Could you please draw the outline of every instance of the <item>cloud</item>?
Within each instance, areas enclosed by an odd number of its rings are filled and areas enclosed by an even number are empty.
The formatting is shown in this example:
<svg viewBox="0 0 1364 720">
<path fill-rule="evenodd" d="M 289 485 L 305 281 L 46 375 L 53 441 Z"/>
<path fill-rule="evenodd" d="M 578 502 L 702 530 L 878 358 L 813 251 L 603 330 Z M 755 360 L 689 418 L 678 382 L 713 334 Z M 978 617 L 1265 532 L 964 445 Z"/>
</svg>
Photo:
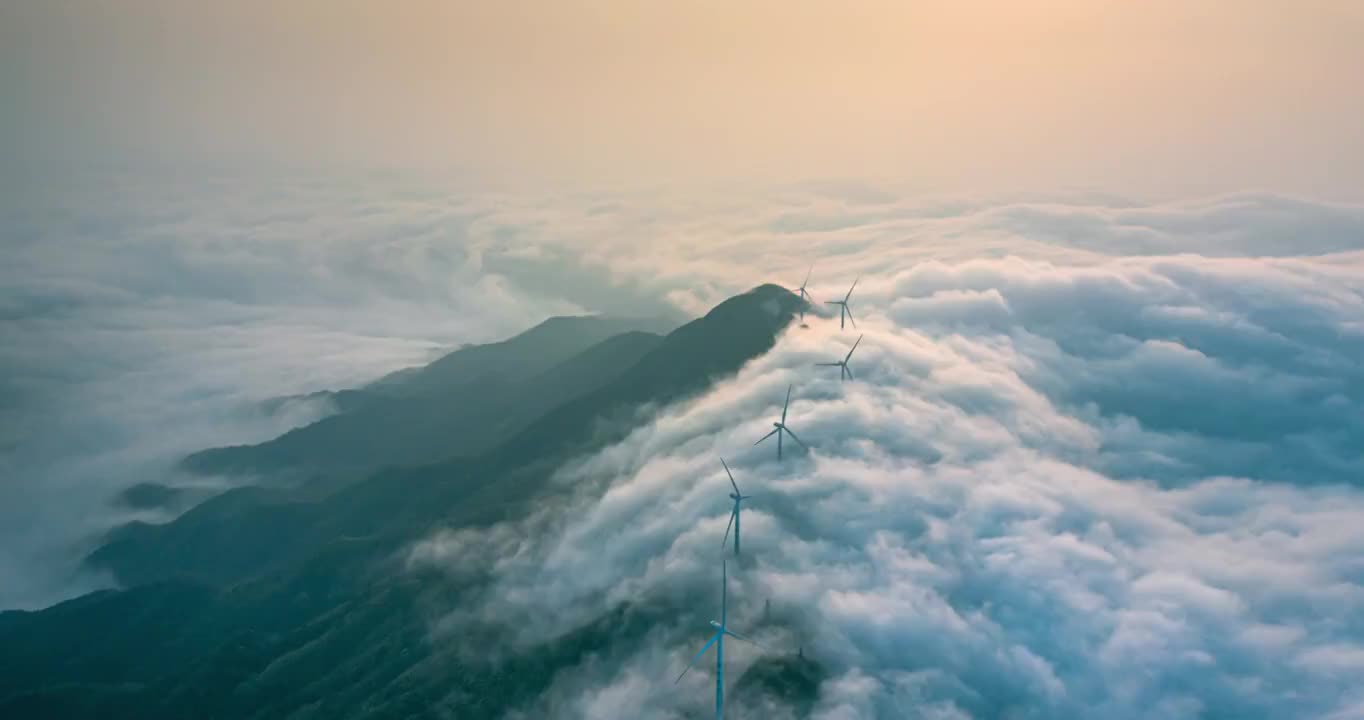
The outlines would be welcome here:
<svg viewBox="0 0 1364 720">
<path fill-rule="evenodd" d="M 264 398 L 359 383 L 458 344 L 504 338 L 553 313 L 675 307 L 693 314 L 765 280 L 794 287 L 814 260 L 811 290 L 817 300 L 839 296 L 861 274 L 853 303 L 864 340 L 853 358 L 854 384 L 812 365 L 842 356 L 858 335 L 818 315 L 712 392 L 665 409 L 622 442 L 563 467 L 556 480 L 577 494 L 570 513 L 550 511 L 482 533 L 439 532 L 411 549 L 409 567 L 474 587 L 434 625 L 442 634 L 475 625 L 504 629 L 511 651 L 548 641 L 625 603 L 681 608 L 641 639 L 559 674 L 537 706 L 584 718 L 642 706 L 644 718 L 704 711 L 710 700 L 704 669 L 674 689 L 669 680 L 696 649 L 712 616 L 727 483 L 715 457 L 724 454 L 752 501 L 744 515 L 744 556 L 731 573 L 732 620 L 778 648 L 802 647 L 829 668 L 813 717 L 1351 717 L 1364 702 L 1349 680 L 1363 642 L 1364 562 L 1352 533 L 1364 513 L 1359 477 L 1364 445 L 1364 225 L 1359 208 L 1258 194 L 1154 205 L 1097 194 L 990 198 L 909 196 L 882 187 L 815 185 L 711 196 L 649 193 L 534 198 L 460 194 L 392 179 L 213 178 L 188 185 L 141 180 L 75 187 L 11 222 L 0 283 L 0 391 L 8 401 L 0 415 L 1 605 L 39 605 L 108 580 L 69 577 L 79 550 L 119 518 L 107 501 L 126 484 L 171 480 L 170 461 L 202 446 L 264 439 L 325 409 L 269 417 L 258 406 Z M 778 466 L 771 447 L 751 447 L 777 413 L 788 382 L 796 385 L 789 423 L 815 449 Z M 735 642 L 730 673 L 736 678 L 758 653 Z M 790 712 L 771 699 L 735 697 L 776 718 Z M 758 626 L 766 598 L 783 622 Z"/>
<path fill-rule="evenodd" d="M 577 717 L 604 698 L 649 698 L 664 705 L 652 718 L 705 710 L 711 678 L 689 679 L 690 696 L 673 693 L 663 656 L 679 669 L 703 638 L 713 602 L 728 483 L 715 457 L 725 455 L 752 503 L 744 512 L 744 559 L 731 562 L 730 613 L 735 626 L 756 625 L 765 600 L 788 609 L 784 625 L 760 629 L 758 639 L 791 652 L 798 643 L 831 668 L 812 717 L 1346 717 L 1358 703 L 1351 672 L 1364 646 L 1364 557 L 1351 536 L 1364 511 L 1358 473 L 1363 436 L 1358 317 L 1364 286 L 1354 262 L 1192 256 L 1096 257 L 1079 250 L 1070 264 L 1053 254 L 896 264 L 864 281 L 854 298 L 866 337 L 852 362 L 860 380 L 848 384 L 812 365 L 841 355 L 857 335 L 827 318 L 788 331 L 772 351 L 705 395 L 669 408 L 622 442 L 561 469 L 560 481 L 581 493 L 571 509 L 498 528 L 493 537 L 516 537 L 514 552 L 490 552 L 485 586 L 439 628 L 450 633 L 471 619 L 501 627 L 521 649 L 551 640 L 621 604 L 658 598 L 690 608 L 649 634 L 643 647 L 567 673 L 541 701 Z M 789 422 L 815 449 L 778 465 L 769 447 L 751 447 L 778 411 L 788 382 L 796 385 Z M 730 656 L 730 676 L 738 676 L 758 655 L 740 645 Z"/>
<path fill-rule="evenodd" d="M 583 312 L 570 301 L 532 297 L 480 267 L 478 249 L 462 235 L 472 213 L 438 194 L 389 187 L 377 202 L 363 182 L 311 183 L 289 178 L 153 178 L 140 176 L 72 181 L 4 222 L 5 261 L 0 273 L 0 512 L 0 608 L 37 607 L 110 583 L 110 578 L 84 576 L 78 562 L 111 526 L 133 519 L 168 520 L 166 512 L 130 512 L 113 501 L 122 489 L 144 481 L 192 486 L 191 500 L 222 490 L 222 482 L 181 476 L 172 466 L 182 455 L 211 446 L 262 441 L 328 412 L 315 404 L 289 404 L 267 413 L 260 402 L 273 397 L 357 385 L 404 366 L 422 363 L 459 344 L 503 339 L 553 314 Z"/>
</svg>

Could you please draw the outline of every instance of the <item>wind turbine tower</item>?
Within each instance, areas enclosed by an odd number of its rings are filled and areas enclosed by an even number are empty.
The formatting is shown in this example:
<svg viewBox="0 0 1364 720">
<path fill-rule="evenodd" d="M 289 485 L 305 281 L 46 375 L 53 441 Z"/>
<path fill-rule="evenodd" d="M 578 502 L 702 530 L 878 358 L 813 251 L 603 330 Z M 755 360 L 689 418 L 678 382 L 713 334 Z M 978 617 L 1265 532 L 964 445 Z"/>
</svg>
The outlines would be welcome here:
<svg viewBox="0 0 1364 720">
<path fill-rule="evenodd" d="M 817 366 L 833 366 L 840 367 L 841 373 L 840 380 L 855 379 L 848 363 L 851 357 L 863 336 L 861 334 L 843 360 L 837 362 L 827 363 L 816 363 Z"/>
<path fill-rule="evenodd" d="M 777 455 L 779 462 L 782 457 L 782 441 L 783 435 L 789 435 L 795 441 L 808 451 L 809 447 L 802 441 L 785 424 L 788 410 L 792 386 L 788 384 L 788 390 L 780 421 L 773 424 L 774 429 L 758 441 L 754 443 L 755 446 L 776 434 L 777 438 Z"/>
<path fill-rule="evenodd" d="M 826 301 L 827 304 L 840 306 L 840 329 L 844 328 L 844 320 L 851 321 L 856 328 L 855 320 L 853 318 L 851 309 L 848 303 L 851 295 L 856 286 L 857 282 L 861 280 L 859 276 L 854 282 L 845 296 L 842 300 L 830 301 Z"/>
<path fill-rule="evenodd" d="M 806 306 L 811 303 L 813 299 L 807 290 L 808 281 L 813 268 L 813 263 L 807 271 L 807 276 L 798 289 L 798 295 L 802 301 L 800 313 L 800 318 L 803 326 L 805 316 Z"/>
<path fill-rule="evenodd" d="M 722 457 L 721 461 L 735 491 L 728 496 L 734 501 L 729 524 L 722 542 L 722 549 L 727 542 L 730 527 L 732 527 L 735 535 L 734 552 L 737 557 L 740 553 L 740 518 L 741 502 L 752 496 L 742 495 L 732 474 Z"/>
<path fill-rule="evenodd" d="M 717 630 L 699 652 L 695 655 L 675 682 L 676 685 L 712 645 L 716 645 L 716 720 L 722 720 L 723 714 L 723 641 L 726 635 L 756 645 L 760 648 L 767 649 L 745 636 L 729 630 L 727 624 L 727 566 L 722 562 L 722 607 L 721 618 L 719 622 L 712 620 L 709 624 Z"/>
</svg>

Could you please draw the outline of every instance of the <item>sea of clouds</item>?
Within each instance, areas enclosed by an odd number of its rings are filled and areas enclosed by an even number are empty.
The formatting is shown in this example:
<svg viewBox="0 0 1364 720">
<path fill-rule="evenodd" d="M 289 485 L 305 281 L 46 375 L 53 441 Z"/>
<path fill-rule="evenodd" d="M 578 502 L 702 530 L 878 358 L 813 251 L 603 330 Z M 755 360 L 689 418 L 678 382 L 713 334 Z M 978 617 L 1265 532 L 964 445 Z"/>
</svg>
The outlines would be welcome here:
<svg viewBox="0 0 1364 720">
<path fill-rule="evenodd" d="M 659 191 L 526 197 L 453 192 L 429 183 L 378 175 L 347 179 L 120 178 L 74 183 L 6 219 L 0 299 L 0 607 L 36 607 L 109 582 L 79 574 L 77 560 L 111 524 L 143 514 L 116 507 L 116 493 L 135 482 L 195 483 L 170 469 L 179 456 L 206 446 L 259 441 L 328 411 L 308 404 L 271 414 L 262 399 L 357 384 L 462 344 L 506 338 L 550 315 L 588 311 L 642 314 L 674 307 L 693 314 L 764 281 L 795 288 L 814 262 L 810 288 L 818 301 L 840 297 L 857 276 L 855 329 L 825 315 L 788 330 L 773 350 L 700 397 L 667 408 L 624 440 L 559 471 L 579 505 L 481 533 L 443 532 L 412 548 L 409 563 L 492 580 L 433 626 L 445 638 L 470 620 L 505 625 L 515 642 L 530 648 L 642 597 L 693 598 L 696 612 L 560 676 L 525 716 L 674 718 L 705 711 L 713 696 L 706 664 L 672 686 L 715 615 L 728 486 L 717 456 L 725 455 L 746 494 L 743 558 L 730 564 L 730 618 L 735 627 L 756 626 L 768 598 L 782 622 L 760 626 L 758 640 L 785 653 L 798 646 L 829 669 L 815 717 L 1364 718 L 1364 554 L 1357 529 L 1364 517 L 1364 208 L 1260 193 L 1154 203 L 1089 192 L 984 198 L 929 197 L 844 182 L 703 194 Z M 795 385 L 789 423 L 813 449 L 776 463 L 772 446 L 751 447 L 775 419 L 788 384 Z M 814 363 L 839 359 L 862 333 L 850 383 Z M 736 641 L 725 648 L 733 679 L 760 654 Z M 781 718 L 781 709 L 733 694 L 733 708 Z"/>
<path fill-rule="evenodd" d="M 657 268 L 621 241 L 598 260 L 682 303 L 704 304 L 706 287 L 724 288 L 746 267 L 779 267 L 791 287 L 815 258 L 815 299 L 839 298 L 855 277 L 858 326 L 840 329 L 835 315 L 790 329 L 770 352 L 703 396 L 667 409 L 622 442 L 560 470 L 564 486 L 579 488 L 577 506 L 485 532 L 443 532 L 412 548 L 409 563 L 493 582 L 435 624 L 449 643 L 468 622 L 501 624 L 523 649 L 552 640 L 626 603 L 687 597 L 697 611 L 561 675 L 525 717 L 702 716 L 713 698 L 709 659 L 677 689 L 672 680 L 704 641 L 715 614 L 730 486 L 717 457 L 726 456 L 746 494 L 743 559 L 730 559 L 730 622 L 757 627 L 770 599 L 784 622 L 760 626 L 759 641 L 788 655 L 799 647 L 831 669 L 813 714 L 818 718 L 1364 718 L 1364 554 L 1356 530 L 1364 515 L 1364 261 L 1361 211 L 1259 194 L 1136 207 L 1113 199 L 903 202 L 887 197 L 836 197 L 815 189 L 765 210 L 737 206 L 682 222 Z M 771 445 L 752 447 L 777 417 L 788 384 L 795 387 L 789 423 L 814 450 L 776 462 Z M 777 718 L 791 711 L 730 692 L 731 711 Z M 851 383 L 814 363 L 838 360 L 862 333 Z M 732 680 L 761 653 L 732 641 L 726 652 Z"/>
</svg>

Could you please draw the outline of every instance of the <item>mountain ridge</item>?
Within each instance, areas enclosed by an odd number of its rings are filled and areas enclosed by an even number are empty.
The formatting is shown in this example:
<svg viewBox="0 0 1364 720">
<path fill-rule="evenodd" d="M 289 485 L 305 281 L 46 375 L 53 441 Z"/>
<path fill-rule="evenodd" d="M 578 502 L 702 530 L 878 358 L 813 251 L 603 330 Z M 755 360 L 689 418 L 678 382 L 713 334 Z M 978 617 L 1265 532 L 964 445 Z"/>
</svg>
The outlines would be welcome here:
<svg viewBox="0 0 1364 720">
<path fill-rule="evenodd" d="M 92 567 L 110 570 L 124 581 L 143 582 L 184 578 L 216 583 L 241 581 L 249 576 L 206 572 L 205 568 L 274 568 L 295 558 L 287 548 L 267 556 L 271 539 L 314 546 L 330 535 L 394 535 L 411 525 L 430 527 L 448 515 L 474 525 L 523 509 L 566 454 L 584 451 L 623 436 L 624 427 L 607 419 L 645 403 L 665 404 L 704 387 L 722 373 L 737 371 L 742 363 L 768 349 L 799 307 L 799 298 L 776 286 L 762 286 L 719 305 L 705 316 L 677 329 L 624 372 L 603 386 L 559 404 L 485 454 L 404 468 L 395 466 L 340 489 L 319 500 L 308 503 L 284 491 L 255 488 L 234 490 L 208 501 L 166 525 L 127 525 L 88 557 Z M 243 517 L 253 531 L 240 540 L 242 551 L 225 557 L 218 549 L 238 533 Z M 470 513 L 466 505 L 476 499 L 486 516 Z M 244 556 L 249 548 L 253 553 L 238 564 L 229 558 Z M 722 341 L 714 346 L 704 342 L 711 335 Z M 404 488 L 400 496 L 393 493 L 395 485 Z M 611 427 L 603 433 L 603 420 Z"/>
<path fill-rule="evenodd" d="M 558 463 L 615 438 L 585 430 L 605 413 L 638 412 L 639 401 L 657 407 L 702 390 L 771 347 L 799 308 L 799 299 L 781 288 L 762 286 L 730 300 L 675 331 L 610 382 L 557 406 L 489 453 L 417 467 L 391 468 L 320 497 L 304 497 L 276 488 L 241 488 L 204 503 L 164 526 L 132 526 L 119 532 L 92 565 L 118 570 L 115 550 L 123 552 L 125 590 L 102 591 L 33 613 L 0 613 L 0 717 L 268 718 L 496 717 L 533 702 L 558 674 L 619 643 L 636 643 L 656 624 L 674 616 L 671 597 L 654 598 L 665 606 L 618 607 L 559 638 L 530 650 L 504 649 L 496 662 L 472 666 L 430 640 L 431 610 L 451 607 L 463 593 L 477 592 L 477 579 L 456 586 L 401 571 L 402 548 L 440 528 L 479 527 L 538 508 L 551 512 L 556 507 L 546 482 Z M 762 671 L 754 687 L 791 685 L 786 671 L 771 684 Z M 495 629 L 478 631 L 493 642 Z"/>
<path fill-rule="evenodd" d="M 463 347 L 421 367 L 398 371 L 360 388 L 333 392 L 326 397 L 336 399 L 341 411 L 262 443 L 211 448 L 190 454 L 181 461 L 181 467 L 196 474 L 256 474 L 283 471 L 324 472 L 360 475 L 388 465 L 419 465 L 485 451 L 515 429 L 571 394 L 589 391 L 635 363 L 661 336 L 637 328 L 660 325 L 662 320 L 577 316 L 553 317 L 505 341 Z M 567 368 L 565 377 L 555 378 L 552 372 L 613 338 L 622 345 L 595 355 L 602 372 L 592 373 L 578 365 Z M 495 426 L 482 421 L 489 416 L 500 419 Z"/>
</svg>

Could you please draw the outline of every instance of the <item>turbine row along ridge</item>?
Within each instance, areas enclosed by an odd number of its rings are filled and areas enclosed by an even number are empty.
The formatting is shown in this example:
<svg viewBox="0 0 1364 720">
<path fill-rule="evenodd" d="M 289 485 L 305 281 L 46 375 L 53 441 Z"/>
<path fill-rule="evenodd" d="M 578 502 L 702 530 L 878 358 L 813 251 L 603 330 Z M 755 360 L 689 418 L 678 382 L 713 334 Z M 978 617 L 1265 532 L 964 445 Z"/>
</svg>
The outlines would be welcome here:
<svg viewBox="0 0 1364 720">
<path fill-rule="evenodd" d="M 729 629 L 727 622 L 727 561 L 722 560 L 722 595 L 720 620 L 709 622 L 716 631 L 677 677 L 676 685 L 713 645 L 716 649 L 716 720 L 723 720 L 723 648 L 725 635 L 748 642 L 764 650 L 768 649 L 750 638 Z M 736 557 L 740 555 L 741 506 L 743 501 L 753 497 L 742 493 L 726 461 L 721 457 L 721 462 L 734 490 L 729 496 L 733 502 L 729 520 L 721 545 L 722 550 L 727 546 L 730 529 L 734 535 L 734 553 Z M 773 422 L 773 430 L 755 442 L 754 447 L 775 435 L 777 439 L 777 459 L 782 460 L 783 436 L 788 436 L 806 450 L 811 450 L 786 424 L 793 385 L 789 385 L 779 422 Z M 830 363 L 816 363 L 817 366 L 840 367 L 840 381 L 855 379 L 848 363 L 864 335 L 860 335 L 842 360 Z M 842 300 L 827 301 L 827 304 L 840 306 L 840 330 L 847 320 L 857 327 L 848 302 L 860 278 L 858 277 Z M 802 304 L 800 313 L 803 327 L 806 307 L 814 300 L 806 290 L 813 265 L 798 290 Z"/>
</svg>

